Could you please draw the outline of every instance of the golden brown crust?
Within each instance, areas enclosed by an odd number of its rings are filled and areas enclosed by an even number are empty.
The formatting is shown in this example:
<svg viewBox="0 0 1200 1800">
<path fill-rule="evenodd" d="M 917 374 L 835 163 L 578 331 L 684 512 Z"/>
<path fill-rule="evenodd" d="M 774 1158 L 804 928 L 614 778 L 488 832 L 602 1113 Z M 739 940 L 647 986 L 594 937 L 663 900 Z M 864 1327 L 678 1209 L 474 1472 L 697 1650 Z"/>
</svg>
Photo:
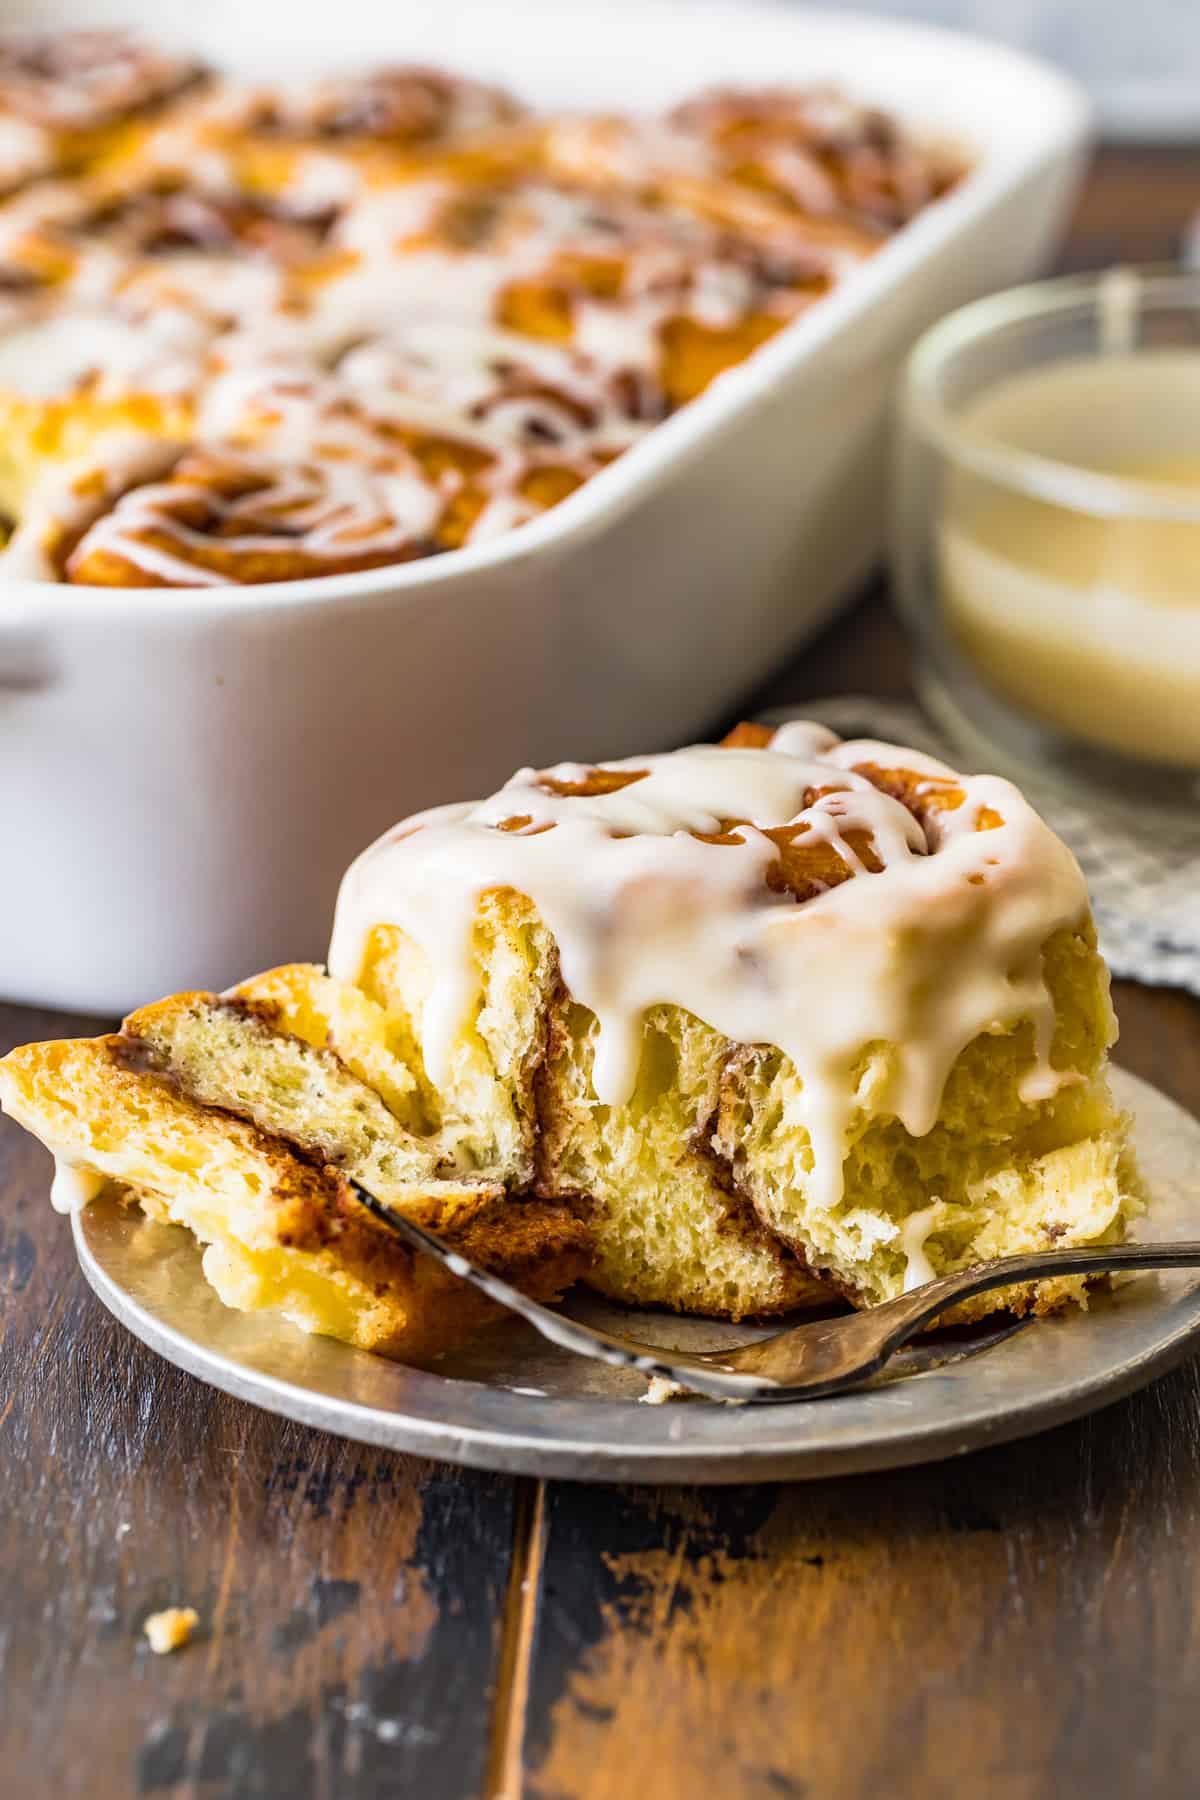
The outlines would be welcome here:
<svg viewBox="0 0 1200 1800">
<path fill-rule="evenodd" d="M 733 748 L 764 749 L 769 748 L 776 731 L 775 726 L 759 722 L 741 721 L 728 732 L 720 741 L 720 747 Z"/>
</svg>

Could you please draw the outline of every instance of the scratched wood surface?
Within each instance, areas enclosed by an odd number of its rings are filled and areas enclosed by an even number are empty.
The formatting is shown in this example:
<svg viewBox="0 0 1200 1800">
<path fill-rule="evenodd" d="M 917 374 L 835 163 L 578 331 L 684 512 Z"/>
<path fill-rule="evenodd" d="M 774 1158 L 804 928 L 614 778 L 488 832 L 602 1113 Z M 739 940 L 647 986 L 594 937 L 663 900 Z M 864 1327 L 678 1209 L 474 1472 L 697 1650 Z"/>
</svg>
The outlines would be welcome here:
<svg viewBox="0 0 1200 1800">
<path fill-rule="evenodd" d="M 46 1207 L 47 1158 L 6 1120 L 0 1139 L 0 1397 L 0 1644 L 6 1705 L 0 1792 L 13 1797 L 206 1793 L 297 1797 L 477 1793 L 483 1779 L 514 1505 L 513 1485 L 361 1449 L 233 1403 L 149 1355 L 104 1313 L 79 1278 L 68 1233 Z M 138 1642 L 145 1614 L 176 1602 L 196 1606 L 203 1633 L 186 1653 L 159 1659 Z M 0 1043 L 91 1028 L 99 1022 L 1 1008 Z"/>
<path fill-rule="evenodd" d="M 463 1474 L 343 1443 L 249 1410 L 159 1362 L 108 1319 L 78 1277 L 66 1228 L 46 1206 L 47 1162 L 37 1145 L 0 1121 L 0 1793 L 24 1800 L 73 1795 L 299 1800 L 528 1795 L 533 1800 L 912 1796 L 1028 1800 L 1087 1793 L 1094 1800 L 1194 1797 L 1200 1760 L 1200 1377 L 1195 1364 L 1087 1422 L 947 1466 L 807 1486 L 684 1491 L 548 1486 Z M 1082 203 L 1067 259 L 1072 266 L 1171 254 L 1200 192 L 1200 155 L 1122 150 L 1104 155 Z M 758 699 L 766 705 L 845 688 L 905 694 L 908 669 L 902 641 L 877 591 Z M 1200 1004 L 1121 983 L 1122 1061 L 1200 1112 Z M 156 1659 L 139 1644 L 143 1616 L 171 1602 L 195 1604 L 203 1624 L 193 1647 Z M 103 1024 L 0 1006 L 0 1046 Z"/>
</svg>

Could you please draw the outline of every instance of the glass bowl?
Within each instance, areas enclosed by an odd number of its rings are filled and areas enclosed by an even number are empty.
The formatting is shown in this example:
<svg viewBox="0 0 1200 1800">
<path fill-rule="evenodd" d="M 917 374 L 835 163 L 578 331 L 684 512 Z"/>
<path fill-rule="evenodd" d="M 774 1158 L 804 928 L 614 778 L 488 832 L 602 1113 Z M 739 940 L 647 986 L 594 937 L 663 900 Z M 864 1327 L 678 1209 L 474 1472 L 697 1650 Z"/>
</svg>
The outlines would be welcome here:
<svg viewBox="0 0 1200 1800">
<path fill-rule="evenodd" d="M 993 750 L 1082 781 L 1123 782 L 1195 799 L 1200 768 L 1200 274 L 1163 269 L 1121 269 L 1024 286 L 965 307 L 929 330 L 911 354 L 901 389 L 893 497 L 892 544 L 899 605 L 914 641 L 918 689 L 927 708 L 963 749 L 980 757 Z"/>
</svg>

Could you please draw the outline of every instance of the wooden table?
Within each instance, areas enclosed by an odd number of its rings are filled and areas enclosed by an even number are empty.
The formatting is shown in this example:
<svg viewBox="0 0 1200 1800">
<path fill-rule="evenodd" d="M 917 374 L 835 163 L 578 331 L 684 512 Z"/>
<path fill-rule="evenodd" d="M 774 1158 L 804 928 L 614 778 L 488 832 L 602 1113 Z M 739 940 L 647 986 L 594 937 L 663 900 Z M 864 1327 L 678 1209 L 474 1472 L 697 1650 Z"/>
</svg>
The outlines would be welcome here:
<svg viewBox="0 0 1200 1800">
<path fill-rule="evenodd" d="M 5 1702 L 0 1791 L 19 1800 L 71 1795 L 256 1796 L 293 1800 L 530 1795 L 537 1800 L 828 1800 L 1194 1796 L 1200 1789 L 1200 1386 L 1195 1363 L 1089 1421 L 944 1466 L 805 1486 L 686 1491 L 558 1486 L 464 1474 L 339 1442 L 229 1401 L 155 1359 L 106 1316 L 77 1273 L 67 1229 L 46 1206 L 47 1158 L 7 1121 L 0 1132 L 0 1644 Z M 1102 156 L 1071 239 L 1071 264 L 1170 254 L 1183 220 L 1200 201 L 1200 158 L 1157 150 Z M 905 692 L 906 652 L 881 596 L 872 595 L 758 699 L 771 704 L 844 688 Z M 1121 1061 L 1200 1111 L 1200 1006 L 1185 996 L 1120 985 Z M 187 1652 L 159 1660 L 138 1642 L 144 1615 L 176 1600 L 198 1607 L 203 1633 Z M 101 1022 L 0 1007 L 1 1044 L 97 1028 Z"/>
</svg>

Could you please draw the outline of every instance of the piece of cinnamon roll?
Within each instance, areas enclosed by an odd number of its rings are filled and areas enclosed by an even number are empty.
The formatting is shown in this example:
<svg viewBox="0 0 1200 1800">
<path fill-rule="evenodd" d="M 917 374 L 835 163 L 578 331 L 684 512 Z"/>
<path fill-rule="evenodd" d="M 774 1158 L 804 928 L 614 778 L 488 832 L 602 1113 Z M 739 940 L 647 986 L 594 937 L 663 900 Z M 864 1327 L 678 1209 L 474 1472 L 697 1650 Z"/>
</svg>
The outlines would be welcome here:
<svg viewBox="0 0 1200 1800">
<path fill-rule="evenodd" d="M 0 1075 L 6 1110 L 56 1144 L 55 1204 L 70 1209 L 104 1187 L 154 1218 L 189 1227 L 204 1247 L 204 1275 L 230 1307 L 275 1312 L 301 1328 L 409 1359 L 436 1354 L 497 1317 L 497 1310 L 475 1291 L 401 1245 L 359 1205 L 346 1177 L 364 1181 L 379 1197 L 440 1234 L 474 1260 L 542 1299 L 553 1299 L 578 1278 L 590 1260 L 590 1233 L 571 1205 L 509 1195 L 503 1184 L 470 1170 L 448 1139 L 428 1135 L 401 1044 L 378 1008 L 309 967 L 296 966 L 256 979 L 227 996 L 182 995 L 131 1017 L 118 1036 L 29 1046 Z"/>
<path fill-rule="evenodd" d="M 783 1313 L 835 1295 L 868 1307 L 943 1272 L 1041 1245 L 1117 1242 L 1139 1206 L 1133 1164 L 1105 1074 L 1115 1021 L 1076 862 L 1009 782 L 960 775 L 917 752 L 796 723 L 666 755 L 521 771 L 490 800 L 420 813 L 367 849 L 342 882 L 329 969 L 275 971 L 227 998 L 183 995 L 134 1015 L 117 1039 L 16 1049 L 0 1065 L 0 1099 L 66 1166 L 59 1198 L 82 1201 L 103 1186 L 191 1228 L 206 1246 L 205 1273 L 231 1305 L 272 1308 L 308 1327 L 409 1355 L 425 1340 L 393 1313 L 383 1326 L 361 1284 L 372 1230 L 335 1182 L 347 1173 L 450 1234 L 483 1212 L 493 1264 L 526 1279 L 519 1258 L 550 1235 L 549 1284 L 577 1275 L 614 1298 L 727 1318 Z M 979 1298 L 964 1313 L 1047 1311 L 1087 1295 L 1080 1279 L 1059 1280 Z M 443 1342 L 475 1323 L 444 1293 Z"/>
</svg>

